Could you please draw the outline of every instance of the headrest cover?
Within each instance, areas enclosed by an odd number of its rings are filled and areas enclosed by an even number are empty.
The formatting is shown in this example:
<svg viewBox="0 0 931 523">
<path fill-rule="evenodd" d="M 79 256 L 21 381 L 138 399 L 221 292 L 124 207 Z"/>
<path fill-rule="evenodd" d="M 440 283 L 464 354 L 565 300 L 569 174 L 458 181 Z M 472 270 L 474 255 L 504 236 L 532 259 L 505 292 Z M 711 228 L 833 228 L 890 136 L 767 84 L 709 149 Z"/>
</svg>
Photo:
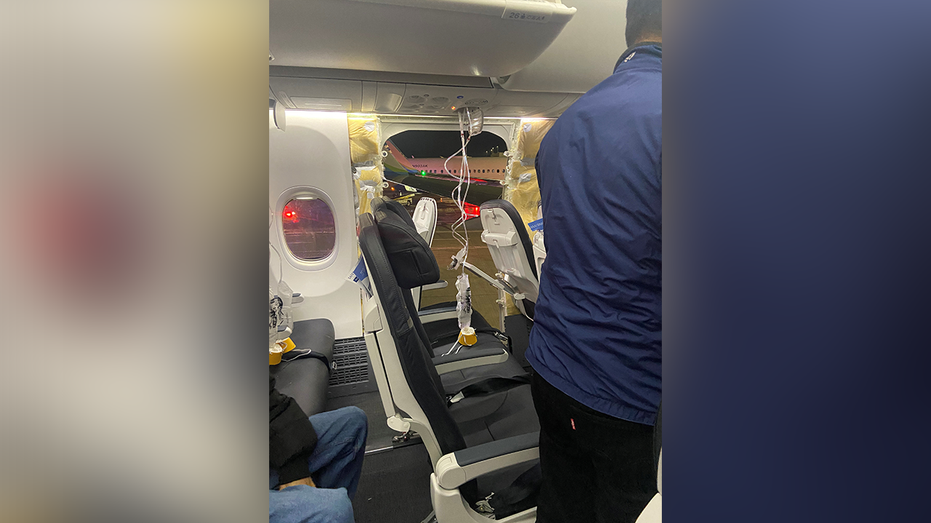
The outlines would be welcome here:
<svg viewBox="0 0 931 523">
<path fill-rule="evenodd" d="M 401 218 L 407 225 L 413 229 L 417 229 L 412 218 L 406 209 L 397 201 L 383 198 L 378 198 L 378 203 L 372 205 L 383 205 L 386 211 L 392 212 Z"/>
<path fill-rule="evenodd" d="M 400 217 L 393 212 L 383 207 L 373 208 L 375 219 L 387 257 L 400 287 L 408 289 L 437 282 L 440 276 L 439 269 L 435 257 L 423 238 L 417 233 L 416 229 L 410 226 Z"/>
</svg>

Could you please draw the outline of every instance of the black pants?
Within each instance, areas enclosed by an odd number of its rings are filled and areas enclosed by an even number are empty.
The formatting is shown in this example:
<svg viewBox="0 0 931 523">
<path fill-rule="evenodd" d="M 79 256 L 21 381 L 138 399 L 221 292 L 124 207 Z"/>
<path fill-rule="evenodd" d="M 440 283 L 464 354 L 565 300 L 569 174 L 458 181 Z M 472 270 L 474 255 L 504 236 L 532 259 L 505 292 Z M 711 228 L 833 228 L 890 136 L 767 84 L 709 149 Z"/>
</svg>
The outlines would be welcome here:
<svg viewBox="0 0 931 523">
<path fill-rule="evenodd" d="M 616 418 L 595 411 L 575 401 L 534 373 L 531 384 L 534 402 L 541 424 L 540 457 L 543 480 L 538 502 L 537 523 L 601 522 L 633 523 L 656 492 L 656 472 L 653 462 L 653 427 Z"/>
</svg>

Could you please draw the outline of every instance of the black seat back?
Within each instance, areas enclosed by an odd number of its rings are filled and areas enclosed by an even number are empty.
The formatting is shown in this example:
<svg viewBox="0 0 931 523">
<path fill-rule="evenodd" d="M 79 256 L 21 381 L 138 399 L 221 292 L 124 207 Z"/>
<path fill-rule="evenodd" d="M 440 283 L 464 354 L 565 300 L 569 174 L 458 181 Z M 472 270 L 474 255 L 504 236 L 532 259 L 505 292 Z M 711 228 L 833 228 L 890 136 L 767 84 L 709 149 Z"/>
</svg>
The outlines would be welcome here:
<svg viewBox="0 0 931 523">
<path fill-rule="evenodd" d="M 373 199 L 371 203 L 372 209 L 372 213 L 375 217 L 377 222 L 378 217 L 377 213 L 380 211 L 393 213 L 397 216 L 412 229 L 416 231 L 416 226 L 407 210 L 401 204 L 396 201 L 380 197 L 378 197 Z M 423 244 L 427 244 L 425 240 Z"/>
<path fill-rule="evenodd" d="M 369 275 L 379 297 L 388 328 L 394 342 L 407 385 L 430 424 L 441 453 L 446 454 L 467 448 L 463 436 L 448 410 L 442 383 L 431 358 L 432 354 L 424 344 L 416 326 L 421 324 L 415 314 L 412 318 L 402 291 L 402 286 L 408 288 L 433 283 L 438 279 L 438 268 L 426 243 L 413 228 L 408 228 L 398 217 L 392 218 L 385 214 L 377 225 L 371 214 L 366 213 L 360 217 L 359 242 L 369 270 Z M 432 259 L 432 266 L 427 262 Z"/>
<path fill-rule="evenodd" d="M 427 281 L 423 284 L 434 283 L 439 280 L 439 267 L 430 247 L 417 232 L 415 224 L 405 208 L 395 201 L 378 197 L 371 201 L 372 212 L 376 225 L 381 227 L 389 235 L 388 244 L 401 243 L 408 249 L 419 254 L 415 257 L 426 269 L 423 275 L 401 275 L 399 279 L 403 299 L 414 324 L 416 330 L 429 356 L 432 356 L 430 339 L 420 319 L 417 307 L 413 299 L 412 289 L 421 286 L 417 285 L 406 286 L 421 281 Z M 408 262 L 402 257 L 395 257 L 392 261 L 401 266 Z M 432 274 L 435 269 L 436 279 L 432 279 Z"/>
</svg>

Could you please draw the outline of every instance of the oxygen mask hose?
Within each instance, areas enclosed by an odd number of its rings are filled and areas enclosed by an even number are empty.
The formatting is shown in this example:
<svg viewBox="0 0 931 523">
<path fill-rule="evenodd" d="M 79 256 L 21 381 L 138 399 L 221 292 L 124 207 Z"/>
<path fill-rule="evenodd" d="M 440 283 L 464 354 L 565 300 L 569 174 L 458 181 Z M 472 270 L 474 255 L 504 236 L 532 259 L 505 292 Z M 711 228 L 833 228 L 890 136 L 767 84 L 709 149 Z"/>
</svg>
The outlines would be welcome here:
<svg viewBox="0 0 931 523">
<path fill-rule="evenodd" d="M 467 346 L 473 346 L 477 341 L 477 336 L 474 329 L 471 326 L 471 317 L 472 313 L 471 300 L 471 291 L 469 283 L 468 275 L 463 273 L 458 276 L 456 284 L 457 291 L 457 316 L 460 328 L 460 333 L 457 341 L 462 345 Z"/>
</svg>

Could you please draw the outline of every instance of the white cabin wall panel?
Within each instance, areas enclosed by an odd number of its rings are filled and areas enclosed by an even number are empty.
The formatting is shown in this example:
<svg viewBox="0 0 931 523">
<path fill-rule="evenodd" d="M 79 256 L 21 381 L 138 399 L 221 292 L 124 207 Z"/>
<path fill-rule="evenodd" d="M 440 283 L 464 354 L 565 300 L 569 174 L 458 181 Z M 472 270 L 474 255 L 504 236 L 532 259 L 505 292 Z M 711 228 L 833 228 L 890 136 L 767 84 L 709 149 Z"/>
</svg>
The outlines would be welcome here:
<svg viewBox="0 0 931 523">
<path fill-rule="evenodd" d="M 584 93 L 610 75 L 617 60 L 626 48 L 625 32 L 627 0 L 567 0 L 567 4 L 577 8 L 577 13 L 553 43 L 532 63 L 509 77 L 501 84 L 506 90 L 575 93 Z"/>
<path fill-rule="evenodd" d="M 269 240 L 283 257 L 282 268 L 284 279 L 295 292 L 301 292 L 305 301 L 294 309 L 294 319 L 328 318 L 334 325 L 337 338 L 358 337 L 362 332 L 361 303 L 361 288 L 346 279 L 357 263 L 358 254 L 347 118 L 345 113 L 335 112 L 330 113 L 288 110 L 286 131 L 281 131 L 270 124 L 269 135 L 269 204 L 274 214 L 274 221 L 269 233 Z M 300 188 L 307 188 L 324 193 L 333 206 L 337 234 L 335 257 L 315 265 L 302 262 L 293 256 L 285 245 L 282 230 L 282 212 L 290 193 Z"/>
</svg>

